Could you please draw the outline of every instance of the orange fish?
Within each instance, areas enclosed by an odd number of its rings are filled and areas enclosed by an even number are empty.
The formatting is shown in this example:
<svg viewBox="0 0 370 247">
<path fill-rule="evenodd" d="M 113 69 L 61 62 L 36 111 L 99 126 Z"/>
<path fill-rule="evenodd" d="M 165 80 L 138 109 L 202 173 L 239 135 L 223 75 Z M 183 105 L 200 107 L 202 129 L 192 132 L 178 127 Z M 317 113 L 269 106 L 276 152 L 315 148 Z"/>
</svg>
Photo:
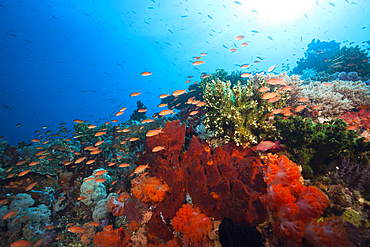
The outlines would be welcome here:
<svg viewBox="0 0 370 247">
<path fill-rule="evenodd" d="M 250 67 L 252 65 L 244 64 L 240 66 L 242 67 L 240 68 L 244 69 Z"/>
<path fill-rule="evenodd" d="M 37 185 L 37 182 L 33 182 L 35 183 L 31 183 L 31 184 L 27 186 L 26 191 L 28 191 L 32 189 L 33 187 Z"/>
<path fill-rule="evenodd" d="M 95 143 L 94 146 L 98 146 L 104 143 L 104 141 L 99 141 Z"/>
<path fill-rule="evenodd" d="M 88 178 L 87 178 L 83 181 L 86 182 L 91 181 L 95 179 L 92 177 Z"/>
<path fill-rule="evenodd" d="M 123 163 L 118 166 L 122 168 L 130 166 L 130 164 L 124 163 Z"/>
<path fill-rule="evenodd" d="M 237 36 L 236 36 L 235 40 L 240 40 L 244 39 L 244 36 L 243 35 L 239 35 Z"/>
<path fill-rule="evenodd" d="M 230 49 L 231 54 L 232 53 L 236 51 L 238 49 L 234 48 L 231 48 L 233 49 Z"/>
<path fill-rule="evenodd" d="M 271 98 L 267 100 L 268 103 L 272 103 L 277 101 L 280 100 L 280 97 L 278 96 Z"/>
<path fill-rule="evenodd" d="M 38 139 L 32 139 L 31 142 L 40 142 L 40 140 Z"/>
<path fill-rule="evenodd" d="M 88 224 L 95 227 L 99 227 L 100 226 L 99 223 L 95 222 L 92 222 L 88 223 Z"/>
<path fill-rule="evenodd" d="M 266 93 L 262 96 L 262 100 L 263 98 L 264 100 L 272 98 L 277 96 L 277 93 L 275 92 L 268 92 L 270 93 Z"/>
<path fill-rule="evenodd" d="M 286 83 L 283 79 L 277 78 L 272 78 L 268 80 L 267 79 L 267 83 L 271 85 L 286 85 Z"/>
<path fill-rule="evenodd" d="M 96 132 L 94 136 L 98 137 L 106 134 L 106 132 L 97 132 L 97 134 Z"/>
<path fill-rule="evenodd" d="M 241 46 L 243 47 L 248 45 L 250 43 L 244 42 L 246 43 L 242 43 Z"/>
<path fill-rule="evenodd" d="M 205 61 L 198 60 L 200 61 L 196 61 L 192 63 L 193 65 L 197 66 L 198 65 L 205 64 Z"/>
<path fill-rule="evenodd" d="M 157 135 L 160 133 L 163 133 L 161 129 L 153 129 L 155 130 L 151 130 L 146 133 L 146 136 L 149 137 Z"/>
<path fill-rule="evenodd" d="M 134 97 L 139 95 L 142 93 L 140 92 L 133 92 L 135 93 L 131 93 L 130 96 L 130 97 Z"/>
<path fill-rule="evenodd" d="M 163 150 L 165 150 L 165 147 L 163 146 L 157 146 L 153 148 L 152 151 L 153 152 L 157 152 Z"/>
<path fill-rule="evenodd" d="M 72 120 L 76 123 L 84 123 L 84 121 L 79 119 Z"/>
<path fill-rule="evenodd" d="M 18 174 L 18 178 L 19 177 L 23 176 L 27 174 L 32 170 L 26 170 L 21 172 Z"/>
<path fill-rule="evenodd" d="M 302 97 L 303 98 L 299 98 L 298 101 L 299 102 L 305 102 L 309 100 L 308 98 Z"/>
<path fill-rule="evenodd" d="M 73 163 L 76 164 L 81 163 L 86 157 L 82 157 L 78 159 Z"/>
<path fill-rule="evenodd" d="M 125 112 L 120 111 L 116 113 L 115 114 L 116 118 L 117 117 L 123 114 Z"/>
<path fill-rule="evenodd" d="M 142 124 L 147 123 L 154 122 L 154 120 L 152 119 L 146 119 L 141 122 Z"/>
<path fill-rule="evenodd" d="M 262 92 L 266 92 L 270 90 L 270 88 L 266 87 L 262 87 L 258 89 L 258 91 L 264 93 Z"/>
<path fill-rule="evenodd" d="M 279 114 L 283 112 L 282 109 L 276 109 L 272 111 L 271 114 L 274 115 Z"/>
<path fill-rule="evenodd" d="M 249 73 L 242 73 L 240 76 L 243 78 L 250 77 L 253 75 Z"/>
<path fill-rule="evenodd" d="M 39 151 L 39 152 L 34 155 L 36 156 L 40 156 L 45 153 L 47 152 L 45 151 Z"/>
<path fill-rule="evenodd" d="M 150 72 L 142 72 L 141 75 L 144 76 L 148 76 L 153 74 Z"/>
<path fill-rule="evenodd" d="M 15 216 L 17 214 L 18 210 L 14 211 L 11 211 L 7 213 L 7 214 L 2 217 L 3 221 L 4 220 L 11 217 Z"/>
<path fill-rule="evenodd" d="M 92 151 L 89 153 L 95 155 L 93 154 L 98 154 L 102 151 L 100 150 L 96 150 Z"/>
<path fill-rule="evenodd" d="M 7 197 L 6 199 L 0 200 L 0 205 L 5 205 L 8 201 Z"/>
<path fill-rule="evenodd" d="M 196 115 L 198 112 L 199 111 L 193 111 L 188 114 L 191 116 Z"/>
<path fill-rule="evenodd" d="M 315 110 L 322 107 L 324 105 L 316 105 L 312 107 L 312 110 Z"/>
<path fill-rule="evenodd" d="M 285 91 L 283 90 L 288 91 L 292 91 L 293 89 L 293 88 L 289 86 L 285 86 L 281 89 L 281 90 Z"/>
<path fill-rule="evenodd" d="M 81 227 L 75 226 L 71 226 L 73 227 L 69 227 L 68 230 L 69 232 L 76 233 L 84 233 L 84 231 Z"/>
<path fill-rule="evenodd" d="M 255 150 L 260 151 L 266 151 L 272 148 L 276 148 L 280 149 L 280 140 L 279 140 L 275 142 L 269 141 L 261 141 L 258 145 L 254 147 Z"/>
<path fill-rule="evenodd" d="M 44 239 L 41 238 L 42 239 L 40 239 L 32 246 L 35 247 L 39 246 L 43 243 Z"/>
<path fill-rule="evenodd" d="M 356 130 L 357 128 L 357 126 L 356 125 L 352 125 L 350 127 L 349 125 L 346 129 L 349 131 L 350 130 Z"/>
<path fill-rule="evenodd" d="M 139 140 L 139 138 L 135 137 L 131 138 L 128 140 L 131 142 Z"/>
<path fill-rule="evenodd" d="M 329 87 L 334 85 L 331 84 L 326 82 L 325 82 L 324 85 Z"/>
<path fill-rule="evenodd" d="M 277 66 L 275 65 L 271 66 L 268 70 L 268 73 L 272 72 L 275 68 Z"/>
<path fill-rule="evenodd" d="M 202 58 L 203 57 L 198 56 L 197 57 L 193 57 L 194 60 L 198 60 Z"/>
<path fill-rule="evenodd" d="M 169 94 L 162 94 L 158 97 L 161 99 L 165 98 L 169 96 Z"/>
<path fill-rule="evenodd" d="M 24 164 L 28 161 L 26 160 L 22 160 L 24 161 L 20 161 L 16 163 L 17 166 L 20 165 Z"/>
<path fill-rule="evenodd" d="M 31 162 L 29 165 L 29 166 L 33 166 L 39 164 L 39 162 L 38 162 L 34 161 L 36 162 Z"/>
<path fill-rule="evenodd" d="M 196 105 L 196 106 L 201 107 L 208 105 L 204 102 L 199 101 Z"/>
<path fill-rule="evenodd" d="M 101 179 L 96 179 L 95 182 L 99 183 L 103 183 L 107 180 L 103 178 L 99 178 Z"/>
<path fill-rule="evenodd" d="M 54 229 L 54 226 L 52 225 L 45 225 L 47 226 L 43 227 L 44 229 L 49 230 Z"/>
<path fill-rule="evenodd" d="M 147 112 L 147 109 L 138 109 L 138 112 L 141 113 Z"/>
<path fill-rule="evenodd" d="M 168 105 L 166 104 L 159 104 L 158 107 L 166 107 Z"/>
<path fill-rule="evenodd" d="M 175 97 L 183 94 L 186 93 L 186 90 L 177 90 L 173 92 L 172 95 L 172 96 L 176 96 Z"/>
<path fill-rule="evenodd" d="M 207 53 L 202 53 L 199 55 L 203 56 L 207 56 Z"/>
<path fill-rule="evenodd" d="M 10 247 L 27 247 L 32 245 L 32 243 L 26 240 L 20 240 L 16 241 L 10 244 Z"/>
<path fill-rule="evenodd" d="M 297 107 L 296 107 L 294 111 L 296 112 L 300 112 L 301 111 L 305 108 L 306 108 L 306 105 L 301 105 Z"/>
<path fill-rule="evenodd" d="M 76 199 L 78 200 L 84 200 L 88 198 L 85 196 L 81 196 Z"/>
<path fill-rule="evenodd" d="M 94 173 L 96 174 L 93 175 L 97 176 L 100 176 L 108 172 L 105 170 L 101 170 Z"/>
<path fill-rule="evenodd" d="M 174 113 L 173 110 L 163 110 L 160 112 L 159 113 L 160 116 L 164 116 L 169 114 Z"/>
<path fill-rule="evenodd" d="M 134 171 L 134 175 L 135 174 L 142 172 L 147 168 L 148 168 L 148 165 L 142 165 L 138 166 Z"/>
</svg>

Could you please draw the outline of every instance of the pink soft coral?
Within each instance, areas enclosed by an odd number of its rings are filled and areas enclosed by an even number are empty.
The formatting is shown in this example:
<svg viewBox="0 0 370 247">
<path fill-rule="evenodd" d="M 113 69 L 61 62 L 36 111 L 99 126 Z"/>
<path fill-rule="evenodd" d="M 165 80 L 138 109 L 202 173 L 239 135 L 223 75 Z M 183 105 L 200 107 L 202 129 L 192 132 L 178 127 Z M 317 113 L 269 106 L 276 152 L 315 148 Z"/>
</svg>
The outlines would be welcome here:
<svg viewBox="0 0 370 247">
<path fill-rule="evenodd" d="M 211 230 L 212 226 L 211 220 L 205 215 L 200 212 L 200 209 L 189 204 L 184 204 L 175 215 L 177 216 L 172 219 L 172 224 L 176 232 L 183 233 L 183 241 L 189 246 L 203 246 L 204 243 L 208 241 L 207 233 Z"/>
</svg>

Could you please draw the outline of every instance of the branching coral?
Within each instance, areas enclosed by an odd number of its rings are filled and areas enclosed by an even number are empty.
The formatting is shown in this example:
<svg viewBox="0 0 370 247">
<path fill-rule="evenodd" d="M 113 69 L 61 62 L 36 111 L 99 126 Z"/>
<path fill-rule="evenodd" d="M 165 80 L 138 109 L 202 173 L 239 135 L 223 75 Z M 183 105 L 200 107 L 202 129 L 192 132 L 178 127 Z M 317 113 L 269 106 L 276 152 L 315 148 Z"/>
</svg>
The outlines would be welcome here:
<svg viewBox="0 0 370 247">
<path fill-rule="evenodd" d="M 133 180 L 132 181 L 132 194 L 141 201 L 145 203 L 155 203 L 162 202 L 164 199 L 166 194 L 169 190 L 169 186 L 164 182 L 160 179 L 156 177 L 151 177 L 145 176 L 143 177 L 138 177 Z"/>
<path fill-rule="evenodd" d="M 263 139 L 272 138 L 271 126 L 268 122 L 268 115 L 272 110 L 277 109 L 283 106 L 287 98 L 287 94 L 282 92 L 281 99 L 273 103 L 269 103 L 261 97 L 264 93 L 257 91 L 260 87 L 269 85 L 262 79 L 252 79 L 247 85 L 243 85 L 239 82 L 231 88 L 231 83 L 222 81 L 217 78 L 210 83 L 207 83 L 204 93 L 204 100 L 207 104 L 207 112 L 205 116 L 204 123 L 207 130 L 215 131 L 215 137 L 222 137 L 228 140 L 234 139 L 238 146 L 249 143 L 256 144 Z M 277 92 L 278 88 L 274 87 L 271 92 Z"/>
<path fill-rule="evenodd" d="M 207 236 L 208 232 L 212 229 L 212 224 L 210 219 L 206 215 L 202 214 L 199 208 L 189 204 L 184 204 L 175 215 L 177 216 L 172 219 L 172 226 L 174 227 L 175 231 L 183 234 L 183 242 L 188 246 L 202 246 L 209 240 Z"/>
</svg>

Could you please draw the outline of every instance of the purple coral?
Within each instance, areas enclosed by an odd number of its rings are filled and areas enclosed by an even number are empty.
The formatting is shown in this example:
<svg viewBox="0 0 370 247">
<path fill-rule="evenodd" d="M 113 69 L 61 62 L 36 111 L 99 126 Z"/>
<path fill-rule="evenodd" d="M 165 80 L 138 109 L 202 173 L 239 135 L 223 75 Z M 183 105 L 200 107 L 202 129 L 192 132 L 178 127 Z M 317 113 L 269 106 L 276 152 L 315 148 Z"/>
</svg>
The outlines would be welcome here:
<svg viewBox="0 0 370 247">
<path fill-rule="evenodd" d="M 334 80 L 339 79 L 337 80 L 348 81 L 357 81 L 361 80 L 361 77 L 358 76 L 357 72 L 349 72 L 348 74 L 345 72 L 337 72 L 333 74 L 332 73 L 331 78 Z"/>
<path fill-rule="evenodd" d="M 361 186 L 364 184 L 370 179 L 370 168 L 367 166 L 363 166 L 359 164 L 356 164 L 352 162 L 344 157 L 342 163 L 339 165 L 338 170 L 338 175 L 342 177 L 349 187 L 355 190 L 358 189 L 365 189 Z"/>
</svg>

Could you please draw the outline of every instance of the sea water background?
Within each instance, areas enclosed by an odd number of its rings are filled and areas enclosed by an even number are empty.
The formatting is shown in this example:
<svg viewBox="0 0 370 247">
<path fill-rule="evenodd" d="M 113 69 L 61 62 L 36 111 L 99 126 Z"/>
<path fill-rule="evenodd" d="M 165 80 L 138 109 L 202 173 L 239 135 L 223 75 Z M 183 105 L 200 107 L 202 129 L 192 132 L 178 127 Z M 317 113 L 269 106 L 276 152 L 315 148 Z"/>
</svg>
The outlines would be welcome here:
<svg viewBox="0 0 370 247">
<path fill-rule="evenodd" d="M 350 42 L 361 46 L 370 36 L 370 2 L 363 0 L 328 0 L 260 1 L 241 0 L 237 1 L 165 0 L 114 0 L 44 1 L 24 0 L 18 1 L 0 0 L 0 135 L 12 144 L 37 138 L 36 130 L 58 132 L 60 123 L 67 122 L 67 128 L 73 129 L 73 119 L 79 118 L 94 123 L 104 123 L 117 106 L 124 102 L 123 107 L 127 107 L 126 113 L 119 117 L 120 122 L 127 120 L 136 106 L 136 101 L 141 100 L 148 108 L 148 117 L 160 110 L 157 106 L 160 102 L 159 95 L 181 89 L 187 89 L 189 85 L 185 83 L 187 76 L 193 75 L 191 83 L 200 80 L 201 72 L 212 73 L 219 67 L 229 71 L 240 70 L 240 64 L 252 64 L 246 72 L 265 72 L 271 65 L 276 65 L 275 73 L 291 70 L 296 64 L 297 59 L 303 57 L 308 44 L 314 38 L 324 41 L 334 40 L 348 46 Z M 199 56 L 201 52 L 206 52 L 205 65 L 192 66 L 193 56 Z M 131 92 L 141 92 L 141 96 L 130 98 Z M 140 76 L 145 70 L 154 74 L 147 77 Z M 235 40 L 236 35 L 244 35 L 246 39 L 239 41 Z M 252 63 L 257 57 L 263 58 L 259 64 Z M 249 46 L 241 47 L 241 42 L 249 42 Z M 236 52 L 230 53 L 230 48 L 239 48 Z"/>
</svg>

